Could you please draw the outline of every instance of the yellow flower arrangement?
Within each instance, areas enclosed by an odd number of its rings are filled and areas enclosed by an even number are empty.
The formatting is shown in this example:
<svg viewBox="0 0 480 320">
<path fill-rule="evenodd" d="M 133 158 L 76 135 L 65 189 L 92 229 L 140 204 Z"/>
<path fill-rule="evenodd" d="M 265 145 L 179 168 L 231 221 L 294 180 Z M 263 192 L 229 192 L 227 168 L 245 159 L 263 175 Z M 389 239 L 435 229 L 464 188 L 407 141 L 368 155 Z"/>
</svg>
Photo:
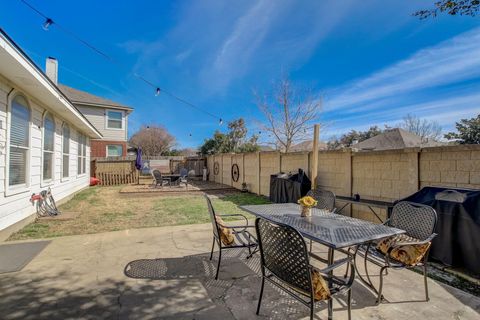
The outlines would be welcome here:
<svg viewBox="0 0 480 320">
<path fill-rule="evenodd" d="M 309 196 L 304 196 L 306 197 L 303 197 L 298 200 L 298 204 L 305 207 L 311 208 L 317 205 L 317 202 L 313 197 Z"/>
</svg>

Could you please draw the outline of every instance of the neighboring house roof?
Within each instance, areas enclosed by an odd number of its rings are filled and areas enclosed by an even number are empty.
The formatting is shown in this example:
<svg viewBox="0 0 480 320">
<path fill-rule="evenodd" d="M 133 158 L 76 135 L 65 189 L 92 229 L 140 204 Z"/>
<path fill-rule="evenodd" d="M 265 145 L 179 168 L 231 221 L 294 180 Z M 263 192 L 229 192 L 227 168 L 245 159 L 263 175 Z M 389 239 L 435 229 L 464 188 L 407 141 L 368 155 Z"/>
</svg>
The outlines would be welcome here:
<svg viewBox="0 0 480 320">
<path fill-rule="evenodd" d="M 36 99 L 43 105 L 53 111 L 67 121 L 74 125 L 84 133 L 93 138 L 101 138 L 102 134 L 97 130 L 58 87 L 30 58 L 0 27 L 0 67 L 0 74 L 15 84 L 16 88 L 25 91 Z"/>
<path fill-rule="evenodd" d="M 297 144 L 290 147 L 290 152 L 313 151 L 313 140 L 307 140 Z M 318 144 L 318 148 L 319 150 L 323 150 L 327 149 L 327 145 L 325 142 L 319 141 Z"/>
<path fill-rule="evenodd" d="M 67 97 L 74 103 L 85 105 L 103 107 L 110 108 L 114 108 L 126 110 L 129 112 L 133 111 L 133 108 L 105 98 L 94 95 L 84 91 L 80 90 L 61 84 L 57 85 Z"/>
<path fill-rule="evenodd" d="M 431 141 L 422 141 L 421 137 L 415 134 L 400 128 L 394 128 L 371 138 L 358 143 L 351 147 L 360 150 L 380 150 L 401 149 L 411 147 L 428 147 L 444 145 L 445 143 L 441 142 Z"/>
<path fill-rule="evenodd" d="M 259 146 L 259 151 L 274 151 L 275 149 L 269 146 L 265 145 L 259 145 L 258 148 Z"/>
</svg>

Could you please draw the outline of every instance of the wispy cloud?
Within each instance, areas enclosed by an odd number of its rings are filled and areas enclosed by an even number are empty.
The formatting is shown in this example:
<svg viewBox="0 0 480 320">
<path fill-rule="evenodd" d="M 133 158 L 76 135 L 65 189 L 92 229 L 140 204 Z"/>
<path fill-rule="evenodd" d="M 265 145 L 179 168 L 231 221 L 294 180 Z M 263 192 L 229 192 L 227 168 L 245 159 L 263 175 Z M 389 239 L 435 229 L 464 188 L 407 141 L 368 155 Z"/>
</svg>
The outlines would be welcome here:
<svg viewBox="0 0 480 320">
<path fill-rule="evenodd" d="M 443 42 L 436 46 L 420 50 L 409 58 L 394 64 L 363 79 L 354 81 L 332 91 L 326 97 L 326 109 L 331 110 L 343 108 L 349 108 L 353 110 L 365 104 L 392 97 L 397 97 L 422 90 L 459 82 L 475 78 L 480 76 L 480 27 Z"/>
<path fill-rule="evenodd" d="M 310 6 L 301 8 L 297 2 L 289 0 L 283 1 L 276 1 L 262 0 L 252 4 L 236 21 L 232 30 L 226 35 L 213 58 L 212 63 L 208 62 L 201 74 L 201 80 L 210 84 L 216 89 L 226 89 L 235 79 L 242 79 L 245 75 L 261 67 L 271 66 L 270 70 L 271 74 L 278 74 L 283 67 L 291 68 L 293 64 L 300 64 L 310 57 L 314 50 L 323 39 L 327 37 L 346 14 L 353 6 L 352 1 L 314 3 Z"/>
<path fill-rule="evenodd" d="M 325 117 L 334 122 L 327 135 L 338 135 L 353 129 L 362 130 L 372 125 L 383 125 L 396 126 L 406 114 L 411 113 L 423 118 L 439 122 L 447 130 L 451 130 L 455 122 L 461 118 L 470 117 L 478 113 L 480 109 L 480 87 L 477 82 L 480 77 L 480 28 L 476 28 L 433 46 L 422 49 L 405 59 L 386 67 L 363 78 L 351 81 L 346 84 L 328 91 L 325 95 Z"/>
</svg>

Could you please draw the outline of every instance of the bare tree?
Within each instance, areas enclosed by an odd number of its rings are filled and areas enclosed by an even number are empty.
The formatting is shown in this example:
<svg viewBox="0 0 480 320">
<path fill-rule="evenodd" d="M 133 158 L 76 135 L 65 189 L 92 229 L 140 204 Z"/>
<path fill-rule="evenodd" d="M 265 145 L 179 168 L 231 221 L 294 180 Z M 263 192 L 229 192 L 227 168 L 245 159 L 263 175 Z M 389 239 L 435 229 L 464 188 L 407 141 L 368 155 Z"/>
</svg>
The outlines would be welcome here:
<svg viewBox="0 0 480 320">
<path fill-rule="evenodd" d="M 412 114 L 408 114 L 403 118 L 403 122 L 398 126 L 419 136 L 424 140 L 432 140 L 436 141 L 440 139 L 442 132 L 442 128 L 437 121 L 429 121 L 425 119 L 422 119 Z"/>
<path fill-rule="evenodd" d="M 163 155 L 169 151 L 173 147 L 175 143 L 175 138 L 171 135 L 168 132 L 164 127 L 157 125 L 151 125 L 149 126 L 144 126 L 131 137 L 129 141 L 129 144 L 135 147 L 140 147 L 142 151 L 145 156 L 156 156 Z"/>
<path fill-rule="evenodd" d="M 261 96 L 255 93 L 258 107 L 265 117 L 267 121 L 259 123 L 262 130 L 271 134 L 275 140 L 274 145 L 282 151 L 288 152 L 292 145 L 305 140 L 314 122 L 318 120 L 322 104 L 319 97 L 312 94 L 311 90 L 303 89 L 294 86 L 287 78 L 283 78 L 275 86 L 270 94 Z"/>
</svg>

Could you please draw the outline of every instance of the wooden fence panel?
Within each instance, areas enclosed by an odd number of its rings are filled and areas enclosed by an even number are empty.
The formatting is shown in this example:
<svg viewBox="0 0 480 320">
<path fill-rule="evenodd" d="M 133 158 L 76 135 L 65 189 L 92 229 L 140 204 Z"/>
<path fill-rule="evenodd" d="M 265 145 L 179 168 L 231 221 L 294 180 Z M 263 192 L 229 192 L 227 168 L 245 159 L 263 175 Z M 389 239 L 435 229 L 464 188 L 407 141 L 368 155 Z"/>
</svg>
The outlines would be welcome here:
<svg viewBox="0 0 480 320">
<path fill-rule="evenodd" d="M 102 161 L 94 160 L 91 165 L 95 167 L 94 173 L 93 171 L 91 176 L 94 176 L 100 180 L 99 185 L 104 186 L 108 186 L 128 184 L 133 184 L 138 183 L 139 179 L 139 173 L 135 166 L 135 162 L 130 160 L 112 161 Z"/>
</svg>

